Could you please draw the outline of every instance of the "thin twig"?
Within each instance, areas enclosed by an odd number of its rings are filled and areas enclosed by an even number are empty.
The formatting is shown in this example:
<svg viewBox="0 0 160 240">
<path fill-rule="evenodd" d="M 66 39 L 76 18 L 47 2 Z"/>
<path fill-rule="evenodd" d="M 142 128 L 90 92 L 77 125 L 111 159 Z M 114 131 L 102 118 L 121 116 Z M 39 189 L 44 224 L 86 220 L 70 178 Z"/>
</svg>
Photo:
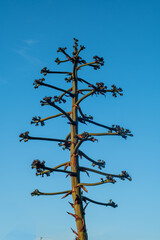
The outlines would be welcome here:
<svg viewBox="0 0 160 240">
<path fill-rule="evenodd" d="M 98 202 L 96 201 L 91 199 L 84 196 L 82 196 L 82 200 L 85 201 L 86 201 L 86 200 L 95 204 L 107 206 L 105 207 L 110 206 L 114 208 L 115 208 L 119 205 L 115 204 L 111 199 L 109 202 L 110 203 L 106 203 Z"/>
<path fill-rule="evenodd" d="M 90 136 L 103 136 L 108 135 L 111 136 L 109 135 L 118 136 L 121 134 L 117 133 L 113 133 L 107 132 L 109 133 L 89 133 Z"/>
<path fill-rule="evenodd" d="M 67 117 L 70 122 L 70 123 L 75 124 L 75 123 L 72 119 L 67 113 L 68 112 L 66 112 L 61 108 L 58 106 L 53 102 L 47 102 L 49 105 L 54 107 L 61 112 Z"/>
<path fill-rule="evenodd" d="M 107 129 L 110 130 L 117 131 L 115 129 L 102 124 L 98 123 L 94 121 L 90 120 L 84 116 L 85 117 L 79 118 L 81 119 L 88 122 L 93 124 Z"/>
<path fill-rule="evenodd" d="M 66 136 L 65 140 L 67 141 L 71 136 L 71 132 Z"/>
<path fill-rule="evenodd" d="M 55 167 L 50 169 L 55 170 L 59 168 L 64 166 L 70 162 L 66 162 L 64 163 L 63 163 L 59 165 L 58 165 Z M 50 170 L 45 170 L 47 171 L 43 171 L 39 173 L 37 173 L 37 175 L 41 175 L 46 174 L 50 172 Z"/>
<path fill-rule="evenodd" d="M 61 139 L 50 138 L 36 137 L 32 137 L 28 135 L 30 133 L 28 132 L 24 132 L 26 133 L 22 133 L 18 136 L 21 138 L 20 141 L 24 140 L 25 142 L 29 140 L 43 140 L 50 141 L 61 142 L 68 143 L 68 141 Z"/>
<path fill-rule="evenodd" d="M 130 176 L 128 175 L 130 174 L 125 173 L 127 174 L 123 173 L 126 171 L 122 171 L 122 174 L 118 174 L 120 175 L 106 173 L 99 171 L 89 168 L 85 167 L 79 167 L 79 170 L 84 171 L 84 170 L 96 173 L 102 175 L 109 177 L 111 177 L 109 176 L 119 178 L 123 180 L 126 178 L 129 180 L 131 180 Z"/>
<path fill-rule="evenodd" d="M 72 176 L 76 176 L 77 174 L 74 172 L 69 171 L 60 169 L 53 168 L 45 167 L 43 168 L 47 170 L 50 172 L 55 172 L 53 171 L 58 172 L 60 172 L 67 173 Z"/>
<path fill-rule="evenodd" d="M 62 97 L 67 93 L 64 93 L 60 95 L 59 98 L 60 99 L 64 98 Z M 68 89 L 67 88 L 67 92 L 71 92 L 72 91 L 72 87 Z M 72 93 L 72 95 L 73 95 L 73 94 Z"/>
<path fill-rule="evenodd" d="M 31 193 L 32 196 L 39 195 L 37 196 L 42 195 L 57 195 L 66 193 L 70 191 L 70 190 L 63 191 L 59 192 L 49 193 L 45 193 L 41 192 L 37 189 Z"/>
<path fill-rule="evenodd" d="M 96 161 L 89 157 L 83 152 L 80 150 L 78 150 L 78 153 L 79 155 L 84 157 L 88 160 L 94 164 L 92 165 L 98 165 L 100 167 L 105 167 L 105 162 L 102 160 Z"/>
<path fill-rule="evenodd" d="M 111 179 L 107 179 L 100 182 L 92 183 L 81 183 L 77 184 L 77 188 L 79 186 L 95 186 L 100 185 L 106 183 L 115 183 L 116 181 L 114 179 L 110 180 Z"/>
<path fill-rule="evenodd" d="M 78 80 L 78 81 L 86 83 L 87 85 L 91 87 L 96 88 L 96 86 L 81 78 L 77 78 Z"/>
<path fill-rule="evenodd" d="M 75 105 L 79 105 L 82 100 L 83 100 L 94 93 L 95 93 L 96 90 L 95 89 L 89 92 L 89 93 L 85 95 L 76 102 Z"/>
<path fill-rule="evenodd" d="M 73 154 L 76 154 L 77 152 L 77 151 L 81 145 L 85 140 L 80 140 L 76 145 L 74 149 Z"/>
<path fill-rule="evenodd" d="M 78 66 L 77 69 L 77 70 L 84 66 L 92 65 L 95 64 L 96 65 L 100 62 L 96 61 L 94 61 L 92 62 L 83 64 Z"/>
<path fill-rule="evenodd" d="M 44 86 L 58 90 L 64 92 L 66 95 L 66 93 L 70 95 L 72 98 L 73 94 L 72 93 L 68 91 L 57 87 L 52 85 L 41 82 L 37 80 L 35 80 L 37 84 L 38 83 L 40 85 Z"/>
<path fill-rule="evenodd" d="M 80 93 L 84 91 L 85 91 L 89 92 L 93 90 L 94 89 L 80 89 L 76 92 Z"/>
</svg>

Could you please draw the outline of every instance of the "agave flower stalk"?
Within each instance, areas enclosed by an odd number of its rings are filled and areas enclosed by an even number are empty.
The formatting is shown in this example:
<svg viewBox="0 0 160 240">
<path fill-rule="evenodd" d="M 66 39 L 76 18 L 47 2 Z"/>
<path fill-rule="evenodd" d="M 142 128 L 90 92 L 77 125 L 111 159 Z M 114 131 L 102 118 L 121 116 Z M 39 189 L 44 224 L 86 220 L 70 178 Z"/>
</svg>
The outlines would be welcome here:
<svg viewBox="0 0 160 240">
<path fill-rule="evenodd" d="M 119 136 L 125 139 L 129 136 L 134 136 L 129 130 L 117 125 L 108 126 L 94 121 L 91 115 L 84 114 L 81 104 L 86 98 L 97 95 L 98 96 L 110 94 L 114 97 L 121 96 L 123 95 L 121 88 L 117 88 L 114 84 L 109 89 L 103 82 L 91 83 L 84 79 L 78 77 L 79 70 L 83 69 L 85 67 L 91 67 L 95 70 L 100 69 L 100 67 L 104 65 L 104 60 L 102 57 L 94 56 L 92 61 L 88 62 L 79 55 L 86 48 L 81 45 L 78 50 L 78 40 L 74 38 L 74 50 L 72 55 L 67 53 L 67 47 L 60 47 L 57 52 L 62 53 L 65 59 L 56 58 L 55 62 L 59 65 L 68 62 L 72 63 L 72 71 L 60 71 L 50 70 L 45 67 L 40 72 L 45 76 L 48 74 L 57 74 L 68 75 L 65 79 L 66 82 L 72 85 L 67 89 L 66 89 L 51 85 L 50 83 L 46 83 L 44 78 L 36 79 L 33 84 L 36 89 L 40 86 L 48 87 L 55 91 L 62 92 L 60 96 L 44 97 L 41 102 L 41 106 L 51 106 L 59 112 L 58 114 L 42 118 L 39 116 L 32 119 L 31 124 L 44 126 L 47 121 L 52 120 L 58 117 L 66 117 L 64 118 L 70 122 L 66 122 L 70 125 L 70 132 L 63 138 L 58 138 L 54 136 L 54 138 L 30 136 L 28 130 L 24 133 L 20 134 L 20 140 L 26 142 L 32 140 L 37 140 L 57 142 L 59 146 L 63 148 L 63 150 L 69 150 L 70 154 L 70 158 L 66 161 L 54 167 L 48 167 L 45 165 L 45 161 L 34 160 L 31 165 L 36 171 L 36 176 L 51 176 L 54 172 L 66 174 L 71 181 L 71 189 L 67 190 L 65 189 L 58 192 L 53 191 L 49 193 L 42 192 L 37 189 L 30 194 L 33 196 L 51 196 L 63 194 L 62 199 L 72 196 L 73 202 L 69 202 L 70 207 L 74 210 L 74 213 L 67 211 L 67 214 L 74 218 L 76 225 L 76 230 L 71 229 L 75 236 L 76 240 L 88 240 L 88 235 L 86 225 L 85 214 L 86 208 L 90 202 L 96 204 L 103 206 L 116 208 L 118 205 L 111 200 L 107 203 L 102 202 L 92 199 L 87 196 L 84 196 L 83 192 L 89 193 L 86 187 L 98 186 L 107 183 L 116 183 L 115 178 L 123 180 L 127 179 L 130 181 L 132 180 L 129 174 L 125 170 L 120 174 L 112 174 L 101 171 L 105 166 L 105 161 L 101 160 L 95 160 L 88 156 L 89 155 L 80 150 L 81 145 L 88 141 L 92 143 L 99 141 L 93 137 L 109 136 Z M 95 133 L 85 132 L 79 133 L 78 129 L 79 123 L 85 124 L 89 123 L 105 129 L 105 132 Z M 95 174 L 105 176 L 106 180 L 101 177 L 99 181 L 91 182 L 83 182 L 80 177 L 82 177 L 84 171 L 89 177 L 89 172 Z M 58 105 L 59 104 L 63 105 L 68 98 L 71 99 L 71 107 L 67 111 Z M 81 159 L 82 157 L 92 163 L 92 167 L 96 167 L 93 169 L 82 165 L 83 161 Z M 78 87 L 83 84 L 88 85 L 81 88 Z M 98 191 L 96 191 L 96 195 L 98 195 Z M 85 202 L 86 206 L 82 206 Z M 99 170 L 94 169 L 98 167 Z"/>
</svg>

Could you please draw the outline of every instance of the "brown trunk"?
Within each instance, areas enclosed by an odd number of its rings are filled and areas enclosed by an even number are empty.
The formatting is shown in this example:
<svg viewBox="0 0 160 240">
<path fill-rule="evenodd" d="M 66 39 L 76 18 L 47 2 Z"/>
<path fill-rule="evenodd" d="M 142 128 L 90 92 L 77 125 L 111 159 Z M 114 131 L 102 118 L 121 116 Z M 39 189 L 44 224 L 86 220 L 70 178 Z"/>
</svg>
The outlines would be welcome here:
<svg viewBox="0 0 160 240">
<path fill-rule="evenodd" d="M 72 194 L 74 206 L 75 213 L 78 217 L 78 219 L 76 219 L 77 230 L 78 234 L 80 240 L 86 240 L 88 239 L 86 229 L 84 215 L 83 210 L 83 206 L 81 198 L 81 189 L 78 187 L 76 187 L 79 182 L 80 184 L 80 178 L 79 167 L 78 156 L 75 154 L 73 154 L 74 149 L 76 145 L 78 142 L 77 136 L 78 132 L 78 125 L 77 108 L 75 105 L 78 99 L 77 86 L 77 73 L 76 66 L 77 68 L 77 63 L 74 63 L 73 72 L 73 91 L 74 97 L 72 97 L 72 112 L 71 116 L 73 120 L 75 123 L 75 125 L 71 124 L 71 148 L 70 152 L 71 156 L 71 171 L 78 173 L 76 177 L 71 177 L 72 189 Z"/>
</svg>

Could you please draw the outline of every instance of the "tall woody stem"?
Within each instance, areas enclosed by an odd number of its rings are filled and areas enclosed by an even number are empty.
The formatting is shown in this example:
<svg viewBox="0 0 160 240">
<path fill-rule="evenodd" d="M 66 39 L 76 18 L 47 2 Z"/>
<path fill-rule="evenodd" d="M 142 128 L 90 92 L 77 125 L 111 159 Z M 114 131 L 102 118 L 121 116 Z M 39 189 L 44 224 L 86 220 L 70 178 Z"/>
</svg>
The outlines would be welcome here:
<svg viewBox="0 0 160 240">
<path fill-rule="evenodd" d="M 78 117 L 76 104 L 78 100 L 77 85 L 78 82 L 77 77 L 77 66 L 78 62 L 76 60 L 73 65 L 73 84 L 72 91 L 73 95 L 72 100 L 72 112 L 71 116 L 72 120 L 76 124 L 71 124 L 71 152 L 70 150 L 71 158 L 71 162 L 70 160 L 71 167 L 71 171 L 77 173 L 76 176 L 71 176 L 72 188 L 72 194 L 74 206 L 75 213 L 78 217 L 76 221 L 78 236 L 80 240 L 88 240 L 85 224 L 83 209 L 81 193 L 81 189 L 80 187 L 76 187 L 80 182 L 80 175 L 78 158 L 78 154 L 74 154 L 75 146 L 77 145 L 78 141 L 77 134 L 78 136 Z M 77 202 L 76 199 L 80 199 Z"/>
</svg>

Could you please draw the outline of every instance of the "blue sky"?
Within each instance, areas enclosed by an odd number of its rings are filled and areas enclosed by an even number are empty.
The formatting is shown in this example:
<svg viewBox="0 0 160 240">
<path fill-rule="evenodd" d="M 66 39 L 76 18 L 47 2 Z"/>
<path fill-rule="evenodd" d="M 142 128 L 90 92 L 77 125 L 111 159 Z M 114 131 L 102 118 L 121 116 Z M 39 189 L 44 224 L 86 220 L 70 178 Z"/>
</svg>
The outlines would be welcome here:
<svg viewBox="0 0 160 240">
<path fill-rule="evenodd" d="M 1 144 L 1 172 L 0 176 L 1 188 L 0 204 L 1 208 L 0 227 L 1 225 L 0 239 L 7 240 L 17 239 L 38 240 L 39 235 L 49 240 L 74 239 L 70 227 L 76 228 L 74 221 L 65 211 L 72 211 L 68 203 L 72 198 L 61 200 L 61 196 L 49 197 L 31 197 L 30 193 L 37 188 L 41 191 L 51 192 L 64 190 L 70 188 L 70 179 L 56 173 L 48 178 L 37 178 L 30 165 L 34 159 L 38 158 L 47 162 L 49 167 L 57 165 L 69 158 L 69 153 L 60 149 L 57 144 L 37 141 L 32 141 L 25 143 L 20 143 L 18 137 L 20 133 L 28 130 L 32 136 L 55 137 L 65 137 L 69 131 L 69 126 L 64 118 L 48 121 L 44 127 L 36 127 L 29 124 L 33 116 L 46 117 L 57 113 L 57 111 L 47 106 L 41 107 L 39 102 L 45 96 L 53 96 L 59 93 L 44 87 L 34 90 L 33 85 L 34 79 L 41 78 L 40 71 L 45 65 L 50 69 L 70 71 L 72 66 L 68 64 L 57 66 L 54 60 L 58 57 L 62 57 L 57 51 L 58 47 L 68 47 L 68 52 L 72 52 L 73 37 L 79 38 L 79 43 L 87 47 L 81 54 L 88 62 L 96 55 L 104 57 L 105 63 L 101 69 L 96 71 L 85 67 L 78 75 L 93 83 L 102 81 L 109 87 L 113 84 L 123 89 L 125 96 L 114 98 L 108 94 L 105 98 L 101 96 L 88 98 L 82 105 L 85 112 L 94 116 L 94 120 L 109 125 L 118 124 L 133 131 L 134 137 L 126 139 L 107 137 L 99 137 L 98 143 L 88 143 L 81 148 L 95 159 L 102 159 L 106 161 L 106 172 L 119 173 L 123 170 L 127 170 L 133 178 L 133 182 L 117 180 L 115 185 L 103 185 L 99 187 L 88 188 L 88 197 L 104 202 L 112 199 L 120 206 L 115 209 L 89 204 L 86 211 L 86 219 L 89 239 L 96 240 L 108 239 L 113 240 L 120 239 L 141 240 L 160 239 L 159 225 L 160 221 L 160 194 L 159 173 L 160 163 L 159 159 L 160 131 L 158 126 L 160 119 L 160 74 L 159 70 L 160 64 L 160 2 L 155 0 L 135 1 L 120 0 L 78 1 L 66 1 L 40 0 L 30 1 L 6 0 L 1 2 L 0 16 L 1 20 L 1 70 L 0 74 L 1 98 Z M 71 86 L 65 83 L 63 76 L 46 76 L 46 82 L 66 88 Z M 80 125 L 80 131 L 93 131 L 98 132 L 102 129 L 88 125 L 86 126 Z M 88 179 L 82 173 L 82 180 L 93 182 L 99 180 L 99 176 L 93 175 Z M 90 166 L 83 158 L 81 165 Z M 65 108 L 69 107 L 69 102 Z"/>
</svg>

